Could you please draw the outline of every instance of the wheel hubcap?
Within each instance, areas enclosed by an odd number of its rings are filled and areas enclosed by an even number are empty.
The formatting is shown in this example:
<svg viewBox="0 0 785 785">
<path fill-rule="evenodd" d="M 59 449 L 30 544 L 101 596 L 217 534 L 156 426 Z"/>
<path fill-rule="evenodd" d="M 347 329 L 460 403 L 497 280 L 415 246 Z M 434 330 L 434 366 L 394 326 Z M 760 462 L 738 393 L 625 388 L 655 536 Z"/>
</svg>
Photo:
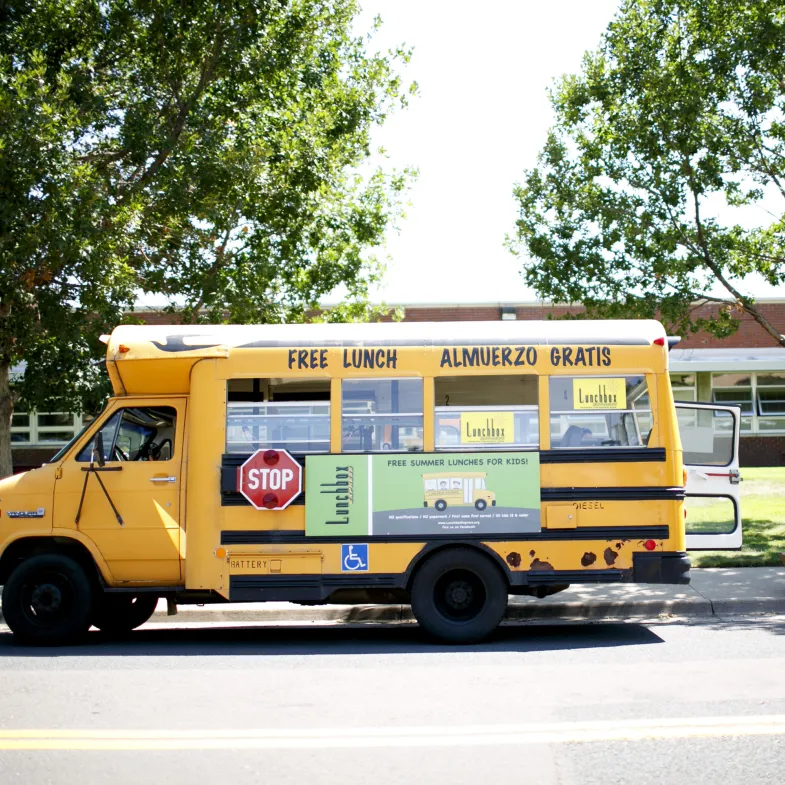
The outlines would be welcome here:
<svg viewBox="0 0 785 785">
<path fill-rule="evenodd" d="M 487 598 L 484 583 L 476 574 L 468 570 L 456 569 L 444 574 L 436 583 L 434 595 L 434 602 L 439 612 L 448 620 L 461 623 L 470 621 L 480 614 L 485 606 Z"/>
<path fill-rule="evenodd" d="M 449 586 L 447 592 L 448 603 L 453 607 L 457 609 L 461 609 L 466 607 L 470 604 L 473 592 L 470 585 L 464 581 L 456 581 Z"/>
<path fill-rule="evenodd" d="M 31 600 L 31 606 L 33 611 L 37 614 L 48 614 L 55 613 L 60 609 L 63 600 L 62 593 L 59 587 L 51 583 L 43 583 L 35 588 L 32 593 Z"/>
</svg>

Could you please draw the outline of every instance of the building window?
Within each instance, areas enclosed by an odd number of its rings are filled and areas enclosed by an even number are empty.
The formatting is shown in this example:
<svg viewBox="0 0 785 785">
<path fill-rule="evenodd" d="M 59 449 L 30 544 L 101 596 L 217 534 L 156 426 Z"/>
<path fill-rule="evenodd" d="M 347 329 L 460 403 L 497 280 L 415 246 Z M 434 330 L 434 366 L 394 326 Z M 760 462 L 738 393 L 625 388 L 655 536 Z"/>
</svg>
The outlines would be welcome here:
<svg viewBox="0 0 785 785">
<path fill-rule="evenodd" d="M 48 413 L 42 412 L 32 413 L 17 410 L 13 413 L 11 427 L 11 436 L 12 446 L 36 446 L 47 447 L 60 446 L 66 444 L 82 429 L 83 425 L 92 419 L 91 415 L 77 415 L 70 413 Z"/>
<path fill-rule="evenodd" d="M 537 449 L 539 442 L 539 432 L 537 394 L 537 377 L 532 375 L 437 377 L 435 381 L 435 450 L 488 450 Z"/>
<path fill-rule="evenodd" d="M 422 378 L 410 379 L 361 379 L 343 380 L 342 385 L 342 450 L 346 452 L 423 451 L 423 387 Z"/>
<path fill-rule="evenodd" d="M 37 413 L 37 440 L 39 444 L 61 444 L 68 441 L 74 434 L 77 429 L 74 415 L 67 413 Z"/>
<path fill-rule="evenodd" d="M 753 374 L 712 373 L 712 401 L 722 405 L 732 405 L 739 406 L 741 410 L 741 432 L 749 432 L 753 430 L 753 417 L 754 413 L 753 398 Z"/>
<path fill-rule="evenodd" d="M 11 439 L 12 445 L 30 444 L 32 441 L 32 431 L 31 420 L 34 416 L 27 413 L 18 412 L 14 412 L 12 416 L 11 431 Z"/>
<path fill-rule="evenodd" d="M 612 377 L 553 377 L 549 378 L 551 449 L 578 448 L 633 447 L 647 446 L 652 426 L 652 418 L 646 379 L 642 376 Z"/>
<path fill-rule="evenodd" d="M 771 372 L 767 373 L 756 374 L 756 396 L 758 428 L 760 432 L 785 431 L 785 373 L 778 373 Z"/>
<path fill-rule="evenodd" d="M 674 401 L 680 401 L 693 402 L 697 400 L 697 391 L 696 378 L 695 374 L 671 374 L 670 378 Z"/>
</svg>

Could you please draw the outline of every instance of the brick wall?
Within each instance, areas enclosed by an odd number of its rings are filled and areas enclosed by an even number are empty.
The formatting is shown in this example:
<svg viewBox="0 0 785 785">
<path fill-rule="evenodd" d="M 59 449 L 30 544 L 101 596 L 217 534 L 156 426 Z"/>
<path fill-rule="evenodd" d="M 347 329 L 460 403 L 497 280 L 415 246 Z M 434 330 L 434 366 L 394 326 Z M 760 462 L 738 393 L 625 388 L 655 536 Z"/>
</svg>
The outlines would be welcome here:
<svg viewBox="0 0 785 785">
<path fill-rule="evenodd" d="M 785 465 L 785 436 L 746 436 L 742 435 L 739 444 L 739 457 L 741 466 L 780 466 Z"/>
<path fill-rule="evenodd" d="M 38 448 L 32 447 L 21 448 L 13 447 L 12 450 L 14 469 L 15 473 L 29 470 L 40 466 L 54 456 L 59 448 L 57 447 Z"/>
<path fill-rule="evenodd" d="M 752 317 L 745 313 L 740 316 L 738 329 L 733 335 L 725 339 L 720 339 L 704 333 L 697 333 L 684 339 L 678 348 L 752 348 L 777 347 L 777 343 Z M 758 303 L 757 309 L 781 334 L 785 332 L 785 302 Z M 704 306 L 696 312 L 696 316 L 705 318 L 711 316 L 715 311 L 715 306 Z"/>
<path fill-rule="evenodd" d="M 739 327 L 733 335 L 722 340 L 703 332 L 687 336 L 683 336 L 678 348 L 748 348 L 777 347 L 777 343 L 749 314 L 742 314 L 739 319 Z M 501 316 L 501 306 L 434 306 L 422 307 L 417 305 L 405 307 L 404 321 L 456 321 L 499 320 Z M 558 318 L 570 313 L 575 314 L 582 312 L 583 307 L 553 306 L 545 304 L 524 304 L 515 306 L 517 320 L 544 320 L 550 318 Z M 781 333 L 785 333 L 785 301 L 781 302 L 760 303 L 757 308 Z M 696 317 L 708 318 L 716 312 L 716 306 L 704 306 L 696 312 Z"/>
<path fill-rule="evenodd" d="M 739 319 L 739 326 L 735 334 L 725 339 L 718 339 L 705 333 L 684 336 L 679 348 L 746 348 L 777 347 L 776 341 L 747 314 L 742 314 Z M 404 321 L 411 322 L 440 321 L 495 321 L 501 319 L 501 304 L 453 305 L 435 305 L 422 306 L 416 305 L 404 306 L 405 312 Z M 570 313 L 575 314 L 582 312 L 583 308 L 579 306 L 555 306 L 537 303 L 514 304 L 517 319 L 522 321 L 558 318 Z M 785 299 L 781 302 L 763 302 L 758 304 L 758 309 L 781 333 L 785 333 Z M 132 315 L 149 324 L 159 325 L 179 323 L 172 315 L 158 311 L 146 311 L 140 310 Z M 696 311 L 696 317 L 709 317 L 716 312 L 716 306 L 707 305 Z M 386 317 L 382 321 L 390 321 L 392 317 Z"/>
</svg>

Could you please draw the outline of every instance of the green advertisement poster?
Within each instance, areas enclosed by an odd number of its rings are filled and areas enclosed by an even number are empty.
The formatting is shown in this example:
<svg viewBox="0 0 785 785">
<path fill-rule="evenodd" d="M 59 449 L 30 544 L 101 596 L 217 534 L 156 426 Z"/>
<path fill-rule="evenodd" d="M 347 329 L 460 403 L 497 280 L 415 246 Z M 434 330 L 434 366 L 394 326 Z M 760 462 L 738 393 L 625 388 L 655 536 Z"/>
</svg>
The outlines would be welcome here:
<svg viewBox="0 0 785 785">
<path fill-rule="evenodd" d="M 373 535 L 384 536 L 415 536 L 441 534 L 522 534 L 540 531 L 540 491 L 539 456 L 537 452 L 513 453 L 473 453 L 344 455 L 309 456 L 306 460 L 306 535 L 351 538 Z"/>
</svg>

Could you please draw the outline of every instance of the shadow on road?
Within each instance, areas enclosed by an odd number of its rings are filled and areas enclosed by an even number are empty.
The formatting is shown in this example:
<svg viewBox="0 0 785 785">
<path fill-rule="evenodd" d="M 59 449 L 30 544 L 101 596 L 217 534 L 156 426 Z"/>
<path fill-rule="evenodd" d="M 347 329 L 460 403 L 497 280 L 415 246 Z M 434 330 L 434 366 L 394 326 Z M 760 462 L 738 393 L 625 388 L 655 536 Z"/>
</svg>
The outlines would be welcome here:
<svg viewBox="0 0 785 785">
<path fill-rule="evenodd" d="M 428 642 L 415 625 L 348 627 L 220 627 L 158 629 L 152 626 L 138 630 L 121 640 L 112 640 L 93 630 L 78 644 L 62 647 L 28 647 L 16 643 L 10 633 L 0 633 L 0 657 L 160 656 L 166 656 L 288 655 L 405 654 L 459 652 L 524 652 L 618 647 L 662 643 L 662 639 L 646 626 L 630 623 L 574 624 L 515 626 L 499 628 L 489 642 L 467 646 L 445 645 Z"/>
</svg>

